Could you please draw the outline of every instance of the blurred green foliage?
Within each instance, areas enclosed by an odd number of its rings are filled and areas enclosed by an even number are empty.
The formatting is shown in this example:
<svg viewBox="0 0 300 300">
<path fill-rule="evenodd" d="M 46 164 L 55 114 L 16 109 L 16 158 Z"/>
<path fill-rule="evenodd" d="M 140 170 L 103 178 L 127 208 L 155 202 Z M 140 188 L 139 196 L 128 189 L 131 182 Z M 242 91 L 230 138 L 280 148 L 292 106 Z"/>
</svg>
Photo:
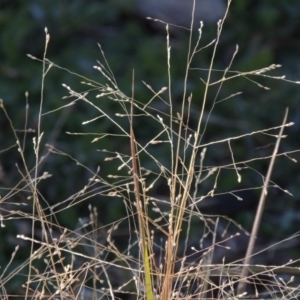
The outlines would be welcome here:
<svg viewBox="0 0 300 300">
<path fill-rule="evenodd" d="M 96 43 L 100 43 L 121 90 L 130 96 L 132 72 L 135 69 L 135 98 L 141 101 L 147 101 L 151 95 L 141 81 L 145 81 L 157 90 L 167 85 L 167 72 L 165 26 L 153 26 L 151 22 L 137 16 L 133 2 L 126 4 L 114 1 L 27 0 L 23 1 L 0 1 L 0 95 L 16 129 L 23 129 L 25 120 L 25 91 L 29 91 L 29 127 L 36 129 L 41 90 L 42 64 L 27 57 L 28 53 L 42 59 L 46 26 L 51 36 L 47 57 L 58 65 L 98 82 L 105 83 L 105 79 L 93 67 L 102 56 Z M 239 43 L 239 51 L 232 66 L 232 70 L 245 71 L 266 67 L 273 63 L 283 64 L 282 69 L 272 74 L 284 74 L 290 79 L 300 79 L 300 31 L 300 2 L 295 0 L 261 1 L 243 1 L 233 0 L 220 42 L 214 68 L 224 70 L 228 65 L 235 49 L 235 45 Z M 238 79 L 224 84 L 219 96 L 220 100 L 241 90 L 243 94 L 216 105 L 203 142 L 208 142 L 281 124 L 285 108 L 290 107 L 289 121 L 295 121 L 295 126 L 288 129 L 289 139 L 282 142 L 281 150 L 299 149 L 299 87 L 280 81 L 258 78 L 259 83 L 272 89 L 267 91 L 244 79 Z M 43 142 L 53 142 L 56 147 L 68 153 L 93 170 L 101 164 L 101 176 L 106 177 L 116 166 L 115 162 L 104 162 L 105 155 L 95 149 L 104 149 L 130 151 L 125 140 L 112 139 L 91 145 L 92 136 L 69 136 L 64 132 L 114 132 L 113 125 L 103 119 L 82 127 L 81 123 L 97 116 L 95 110 L 80 102 L 66 111 L 59 111 L 45 116 L 42 127 L 45 134 Z M 276 164 L 272 180 L 295 194 L 294 199 L 276 189 L 270 190 L 266 208 L 269 225 L 262 228 L 262 234 L 268 235 L 275 227 L 277 238 L 292 233 L 300 218 L 299 201 L 299 167 L 285 158 L 279 158 Z M 50 155 L 42 168 L 55 175 L 41 184 L 40 189 L 47 201 L 53 204 L 66 198 L 85 186 L 91 174 L 65 157 Z M 54 110 L 67 102 L 62 98 L 67 92 L 60 84 L 64 83 L 79 91 L 85 90 L 86 86 L 80 84 L 81 79 L 63 70 L 52 68 L 46 78 L 44 96 L 44 112 Z M 171 29 L 171 69 L 173 84 L 172 90 L 175 109 L 180 105 L 188 39 L 187 32 Z M 261 135 L 243 139 L 234 144 L 236 160 L 269 154 L 274 147 L 260 148 L 270 143 L 270 138 Z M 0 158 L 6 179 L 2 181 L 5 187 L 13 187 L 20 178 L 14 163 L 22 165 L 18 152 L 2 152 Z M 198 77 L 205 78 L 206 72 L 193 71 L 188 86 L 188 93 L 193 92 L 191 127 L 196 124 L 201 105 L 203 88 Z M 101 222 L 106 223 L 119 218 L 125 213 L 119 199 L 112 199 L 109 205 L 99 199 L 89 199 L 101 209 Z M 229 149 L 225 145 L 208 151 L 206 165 L 221 165 L 231 162 Z M 8 122 L 1 111 L 0 120 L 1 151 L 16 142 Z M 61 225 L 72 226 L 81 217 L 88 214 L 87 203 L 82 203 L 80 207 L 74 207 L 67 217 L 61 216 Z M 229 191 L 237 188 L 236 174 L 232 172 L 219 179 L 219 190 Z M 246 221 L 253 217 L 257 200 L 245 210 L 235 211 L 233 215 L 250 230 L 250 225 Z M 211 55 L 211 47 L 196 55 L 193 66 L 197 68 L 208 68 Z M 217 24 L 204 24 L 203 45 L 215 38 Z M 262 182 L 259 175 L 247 174 L 242 186 L 260 186 Z M 137 137 L 146 140 L 152 129 L 140 122 L 137 127 Z M 27 134 L 27 152 L 29 163 L 34 166 L 32 143 L 33 134 Z M 100 106 L 114 114 L 118 109 L 116 104 L 101 100 L 94 101 L 103 101 Z M 268 165 L 266 161 L 251 164 L 265 175 Z M 0 247 L 1 266 L 7 249 Z M 169 195 L 162 187 L 158 187 L 155 193 Z M 159 156 L 167 155 L 168 149 L 163 147 Z M 55 129 L 59 131 L 52 141 L 51 136 Z M 250 192 L 250 197 L 258 197 L 258 193 Z M 300 161 L 299 153 L 291 155 Z M 212 93 L 208 96 L 211 101 L 216 96 Z M 19 201 L 16 195 L 10 202 Z M 217 79 L 220 74 L 213 74 Z M 124 127 L 128 125 L 124 119 Z M 59 128 L 54 127 L 60 122 Z"/>
</svg>

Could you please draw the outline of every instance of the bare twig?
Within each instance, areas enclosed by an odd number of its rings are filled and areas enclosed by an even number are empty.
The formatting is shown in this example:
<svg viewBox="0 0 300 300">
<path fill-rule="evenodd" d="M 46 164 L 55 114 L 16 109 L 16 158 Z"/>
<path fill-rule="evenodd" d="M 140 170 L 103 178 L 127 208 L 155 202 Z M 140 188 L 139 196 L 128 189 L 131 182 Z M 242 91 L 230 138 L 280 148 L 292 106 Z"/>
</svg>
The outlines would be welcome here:
<svg viewBox="0 0 300 300">
<path fill-rule="evenodd" d="M 256 236 L 259 228 L 262 215 L 265 203 L 267 192 L 268 186 L 272 172 L 279 146 L 282 136 L 283 130 L 285 126 L 288 114 L 288 109 L 287 107 L 284 117 L 281 129 L 280 130 L 271 159 L 268 170 L 267 174 L 261 194 L 252 230 L 246 254 L 243 268 L 241 274 L 241 279 L 238 286 L 237 293 L 239 295 L 244 294 L 246 287 L 246 279 L 248 272 L 248 266 L 250 262 L 253 251 Z"/>
</svg>

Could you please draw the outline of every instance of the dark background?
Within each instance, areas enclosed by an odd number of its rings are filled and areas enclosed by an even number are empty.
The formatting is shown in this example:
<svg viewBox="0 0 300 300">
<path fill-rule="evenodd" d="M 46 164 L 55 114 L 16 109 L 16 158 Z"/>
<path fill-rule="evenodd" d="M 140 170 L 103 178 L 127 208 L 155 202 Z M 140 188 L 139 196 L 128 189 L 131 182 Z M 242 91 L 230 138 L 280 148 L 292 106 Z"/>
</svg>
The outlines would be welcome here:
<svg viewBox="0 0 300 300">
<path fill-rule="evenodd" d="M 105 83 L 105 79 L 93 68 L 97 60 L 104 61 L 96 43 L 100 43 L 120 88 L 125 94 L 130 95 L 132 70 L 135 69 L 135 98 L 144 103 L 152 96 L 142 83 L 142 79 L 157 90 L 167 85 L 166 40 L 165 25 L 149 20 L 135 1 L 29 1 L 0 1 L 0 95 L 16 129 L 23 129 L 25 122 L 25 91 L 29 91 L 29 110 L 28 127 L 36 129 L 41 89 L 42 64 L 28 58 L 27 53 L 42 59 L 45 38 L 44 27 L 48 28 L 51 38 L 47 53 L 49 59 L 62 67 L 98 82 Z M 237 43 L 239 52 L 232 66 L 233 70 L 248 71 L 269 66 L 274 63 L 283 65 L 281 69 L 275 71 L 269 75 L 285 75 L 288 80 L 299 80 L 300 76 L 300 1 L 292 0 L 233 1 L 224 27 L 213 68 L 223 70 L 228 66 Z M 298 150 L 300 129 L 299 86 L 291 83 L 263 78 L 256 78 L 260 84 L 270 87 L 269 92 L 246 80 L 240 78 L 224 84 L 219 99 L 240 91 L 244 93 L 215 107 L 211 116 L 211 122 L 207 129 L 204 142 L 214 141 L 219 139 L 280 125 L 286 108 L 289 107 L 289 120 L 296 123 L 285 130 L 288 137 L 281 142 L 280 152 Z M 82 127 L 82 122 L 97 116 L 95 110 L 81 103 L 45 116 L 41 127 L 45 134 L 42 144 L 50 143 L 73 156 L 93 171 L 100 165 L 103 178 L 118 166 L 113 162 L 104 162 L 105 154 L 95 150 L 100 148 L 127 152 L 129 145 L 112 138 L 91 145 L 91 136 L 70 136 L 64 132 L 115 132 L 110 122 L 103 120 Z M 292 193 L 292 197 L 277 188 L 270 188 L 259 235 L 260 247 L 272 244 L 299 231 L 300 209 L 299 200 L 299 164 L 281 156 L 276 162 L 272 178 L 276 184 Z M 53 174 L 52 178 L 40 184 L 40 191 L 51 205 L 75 193 L 84 186 L 91 175 L 83 168 L 78 167 L 73 161 L 63 156 L 49 155 L 41 169 Z M 227 215 L 241 224 L 250 232 L 260 192 L 259 188 L 237 192 L 244 199 L 242 203 L 228 193 L 224 196 L 207 199 L 202 208 L 204 213 Z M 2 151 L 16 142 L 5 115 L 1 111 L 0 118 L 1 163 L 2 167 L 1 192 L 2 197 L 21 179 L 15 164 L 23 165 L 15 148 L 8 151 Z M 83 80 L 63 70 L 52 68 L 46 78 L 44 96 L 44 111 L 52 111 L 68 102 L 61 98 L 67 94 L 62 82 L 79 91 L 87 89 L 79 83 Z M 174 107 L 179 109 L 182 95 L 182 85 L 186 60 L 185 55 L 188 43 L 188 30 L 170 27 L 172 52 L 171 63 L 172 70 Z M 101 210 L 101 223 L 105 224 L 122 217 L 125 212 L 119 199 L 110 199 L 109 203 L 89 198 L 89 203 L 83 202 L 68 210 L 68 216 L 58 214 L 60 224 L 72 229 L 79 219 L 89 215 L 88 204 L 92 203 Z M 236 161 L 269 155 L 272 151 L 275 140 L 265 135 L 255 135 L 232 143 Z M 7 242 L 0 247 L 0 265 L 5 265 L 18 241 L 14 237 L 21 231 L 28 236 L 30 228 L 25 219 L 5 221 L 6 228 L 2 230 L 2 239 Z M 235 172 L 219 178 L 218 193 L 262 186 L 261 175 L 247 173 L 238 186 Z M 205 78 L 205 72 L 194 71 L 188 84 L 188 92 L 193 91 L 194 99 L 192 106 L 191 125 L 196 124 L 200 109 L 203 90 L 199 77 Z M 218 13 L 224 9 L 226 2 L 219 2 L 217 12 L 200 16 L 205 19 L 202 42 L 203 46 L 215 37 Z M 210 149 L 205 165 L 223 165 L 231 162 L 230 153 L 226 145 Z M 291 258 L 299 258 L 299 239 L 294 237 L 292 245 L 287 243 L 281 251 L 279 263 L 287 262 Z M 208 68 L 212 47 L 196 56 L 193 66 L 199 68 Z M 6 218 L 14 203 L 23 202 L 25 196 L 17 193 L 9 198 L 1 213 Z M 30 167 L 35 166 L 31 141 L 34 134 L 27 134 L 26 158 Z M 146 140 L 151 128 L 138 120 L 136 133 L 139 138 Z M 250 165 L 265 176 L 268 166 L 268 159 Z M 101 107 L 112 114 L 118 109 L 116 105 L 102 99 Z M 169 197 L 166 189 L 158 184 L 153 193 L 158 197 Z M 274 263 L 274 254 L 263 257 L 264 263 Z M 148 16 L 160 16 L 160 7 L 156 7 Z M 167 149 L 162 149 L 160 155 L 167 160 Z M 246 244 L 243 240 L 237 248 L 244 250 Z M 176 25 L 176 13 L 170 21 Z M 290 154 L 299 161 L 299 153 Z M 209 188 L 204 184 L 203 192 Z M 14 264 L 20 263 L 16 257 Z"/>
</svg>

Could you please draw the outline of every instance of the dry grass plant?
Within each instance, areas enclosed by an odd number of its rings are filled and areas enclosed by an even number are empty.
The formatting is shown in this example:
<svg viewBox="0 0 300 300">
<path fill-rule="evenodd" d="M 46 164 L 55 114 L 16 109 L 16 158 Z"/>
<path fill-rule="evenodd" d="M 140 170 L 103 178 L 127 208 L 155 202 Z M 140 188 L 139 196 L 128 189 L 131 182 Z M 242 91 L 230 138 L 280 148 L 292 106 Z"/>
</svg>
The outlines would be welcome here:
<svg viewBox="0 0 300 300">
<path fill-rule="evenodd" d="M 101 84 L 82 77 L 87 88 L 86 92 L 78 92 L 66 85 L 68 104 L 56 109 L 61 110 L 80 101 L 92 106 L 98 113 L 100 117 L 84 122 L 87 124 L 106 117 L 120 132 L 119 138 L 126 138 L 130 147 L 130 153 L 112 153 L 102 150 L 107 156 L 106 161 L 119 160 L 119 168 L 113 171 L 109 178 L 103 178 L 99 167 L 96 172 L 87 168 L 74 158 L 51 145 L 43 143 L 42 118 L 47 112 L 43 111 L 43 99 L 45 78 L 52 67 L 62 68 L 46 58 L 50 36 L 46 28 L 46 43 L 43 59 L 28 56 L 43 63 L 43 73 L 38 127 L 33 144 L 35 156 L 35 167 L 28 166 L 25 153 L 25 140 L 28 129 L 26 124 L 24 141 L 20 140 L 2 101 L 1 107 L 10 123 L 22 161 L 23 165 L 17 167 L 21 182 L 1 196 L 1 223 L 3 227 L 8 220 L 28 219 L 32 221 L 31 236 L 19 235 L 25 248 L 30 241 L 31 254 L 23 264 L 10 271 L 10 266 L 19 248 L 14 251 L 6 267 L 2 266 L 0 279 L 1 289 L 1 300 L 19 296 L 10 294 L 6 290 L 6 285 L 25 270 L 29 270 L 19 297 L 26 299 L 114 299 L 122 298 L 155 300 L 184 299 L 232 299 L 248 297 L 245 284 L 263 285 L 268 293 L 264 298 L 297 299 L 300 289 L 292 283 L 293 277 L 287 282 L 276 275 L 280 270 L 289 274 L 299 274 L 295 261 L 288 261 L 285 265 L 271 266 L 251 264 L 251 259 L 258 253 L 253 253 L 254 244 L 275 159 L 279 155 L 285 155 L 289 153 L 278 153 L 278 147 L 285 127 L 292 126 L 287 121 L 287 110 L 282 125 L 207 143 L 202 142 L 209 120 L 204 118 L 210 88 L 218 86 L 210 116 L 224 82 L 240 77 L 246 78 L 265 89 L 257 80 L 262 77 L 285 81 L 285 77 L 272 77 L 269 72 L 280 66 L 274 65 L 258 70 L 239 72 L 229 70 L 238 51 L 238 46 L 230 63 L 217 81 L 212 81 L 213 65 L 223 25 L 230 5 L 230 0 L 225 16 L 218 22 L 216 38 L 208 45 L 200 47 L 203 23 L 199 25 L 197 42 L 193 46 L 194 22 L 192 18 L 181 108 L 180 113 L 174 110 L 172 95 L 171 58 L 168 24 L 166 24 L 167 40 L 167 63 L 170 85 L 156 92 L 151 86 L 145 85 L 154 95 L 145 105 L 134 98 L 134 72 L 132 83 L 132 95 L 128 96 L 121 92 L 99 45 L 104 61 L 95 67 L 103 76 L 107 83 Z M 261 197 L 245 260 L 227 262 L 226 258 L 219 264 L 213 262 L 214 254 L 217 247 L 229 248 L 226 243 L 238 236 L 224 236 L 222 241 L 217 238 L 220 234 L 219 223 L 222 216 L 204 216 L 197 205 L 202 201 L 214 195 L 221 170 L 230 169 L 236 171 L 237 183 L 241 181 L 243 172 L 251 161 L 263 159 L 254 157 L 247 161 L 235 161 L 231 141 L 262 133 L 269 133 L 277 142 L 272 156 L 262 158 L 271 162 L 267 175 L 261 174 L 263 181 Z M 45 201 L 39 191 L 39 183 L 53 175 L 41 171 L 47 155 L 66 155 L 91 173 L 91 178 L 79 192 L 54 205 L 45 208 Z M 101 225 L 96 207 L 89 207 L 90 213 L 88 220 L 82 218 L 80 227 L 62 228 L 55 215 L 64 210 L 66 215 L 70 207 L 96 196 L 103 201 L 118 197 L 123 202 L 128 215 L 110 224 Z M 205 87 L 197 126 L 193 129 L 188 127 L 193 94 L 188 95 L 187 86 L 192 60 L 202 49 L 212 47 L 212 56 L 206 79 L 201 79 Z M 205 165 L 206 152 L 209 146 L 227 143 L 232 155 L 232 164 L 210 167 Z M 155 128 L 161 128 L 145 143 L 141 144 L 134 134 L 137 118 L 142 118 Z M 190 231 L 195 220 L 203 226 L 201 241 L 211 236 L 210 246 L 198 249 L 190 247 Z M 25 205 L 33 204 L 30 214 L 20 203 L 18 210 L 8 210 L 6 205 L 18 192 L 28 195 Z M 125 251 L 120 249 L 115 241 L 115 234 L 122 223 L 128 224 L 128 244 Z M 162 144 L 168 144 L 170 156 L 169 166 L 164 165 L 155 154 L 155 149 Z M 157 182 L 163 182 L 169 190 L 169 199 L 154 198 L 151 192 Z M 101 101 L 113 101 L 119 104 L 120 111 L 113 116 L 101 108 Z M 201 184 L 207 180 L 212 180 L 213 184 L 209 193 L 200 195 Z M 100 145 L 102 139 L 111 138 L 111 133 L 100 133 L 91 141 Z M 98 91 L 97 102 L 88 98 L 91 90 Z M 143 164 L 145 160 L 153 162 L 155 169 L 147 169 Z M 240 226 L 224 216 L 226 222 L 235 224 L 239 232 L 246 233 Z M 156 101 L 164 106 L 166 111 L 156 111 Z M 127 129 L 118 120 L 128 119 Z M 189 258 L 196 254 L 199 259 L 191 263 Z M 254 297 L 262 297 L 255 288 Z M 41 233 L 36 232 L 40 225 Z M 293 236 L 286 240 L 297 238 Z"/>
</svg>

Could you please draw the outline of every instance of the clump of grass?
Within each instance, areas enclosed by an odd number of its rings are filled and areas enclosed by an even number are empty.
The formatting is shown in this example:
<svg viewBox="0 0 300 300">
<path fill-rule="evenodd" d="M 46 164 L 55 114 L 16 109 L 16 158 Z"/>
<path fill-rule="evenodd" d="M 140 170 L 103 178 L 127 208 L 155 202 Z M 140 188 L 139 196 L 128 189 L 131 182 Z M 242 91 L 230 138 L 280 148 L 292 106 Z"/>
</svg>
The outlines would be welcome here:
<svg viewBox="0 0 300 300">
<path fill-rule="evenodd" d="M 21 178 L 18 184 L 1 197 L 1 204 L 9 206 L 3 210 L 2 224 L 11 219 L 23 218 L 32 220 L 31 235 L 17 235 L 20 240 L 30 242 L 30 254 L 23 264 L 7 272 L 18 250 L 16 249 L 1 276 L 2 297 L 8 299 L 10 295 L 6 291 L 6 285 L 25 270 L 22 292 L 25 299 L 114 299 L 127 297 L 131 299 L 207 299 L 214 298 L 223 299 L 248 297 L 246 284 L 254 287 L 254 296 L 259 297 L 257 286 L 262 285 L 268 293 L 268 297 L 290 299 L 298 296 L 299 288 L 293 284 L 293 278 L 286 281 L 276 275 L 279 271 L 297 274 L 298 270 L 295 266 L 296 261 L 289 261 L 284 265 L 272 266 L 252 264 L 251 259 L 257 255 L 253 251 L 272 171 L 284 129 L 294 124 L 288 122 L 288 109 L 281 125 L 205 143 L 203 141 L 209 121 L 223 84 L 238 77 L 251 77 L 251 81 L 264 88 L 258 81 L 261 76 L 286 81 L 284 77 L 274 77 L 266 74 L 280 66 L 274 65 L 257 70 L 242 72 L 231 71 L 232 64 L 238 51 L 238 46 L 229 64 L 216 81 L 212 80 L 214 62 L 221 33 L 230 5 L 230 0 L 224 18 L 218 22 L 216 38 L 208 45 L 201 46 L 203 23 L 199 27 L 196 43 L 192 43 L 194 35 L 194 19 L 192 18 L 186 68 L 183 80 L 181 111 L 176 111 L 172 97 L 171 54 L 169 27 L 166 23 L 168 85 L 156 91 L 148 84 L 144 84 L 153 95 L 146 104 L 138 101 L 134 92 L 135 83 L 134 72 L 132 79 L 132 95 L 126 95 L 120 90 L 102 50 L 99 44 L 104 63 L 99 62 L 95 67 L 105 79 L 103 84 L 86 79 L 82 84 L 88 88 L 82 92 L 63 84 L 68 94 L 65 98 L 70 102 L 56 109 L 63 109 L 80 101 L 94 108 L 98 114 L 96 118 L 85 121 L 84 126 L 104 117 L 116 127 L 116 133 L 98 132 L 91 142 L 100 147 L 103 139 L 117 138 L 126 141 L 127 153 L 102 149 L 106 162 L 118 161 L 118 167 L 105 179 L 101 174 L 100 166 L 96 171 L 89 169 L 73 157 L 50 144 L 43 145 L 42 118 L 47 113 L 43 112 L 43 99 L 45 78 L 50 69 L 58 66 L 46 57 L 50 36 L 47 30 L 44 57 L 40 59 L 30 56 L 32 59 L 41 61 L 43 66 L 42 91 L 36 136 L 33 141 L 35 160 L 33 168 L 29 166 L 25 154 L 25 140 L 28 129 L 26 124 L 24 130 L 24 142 L 20 139 L 2 101 L 1 107 L 10 123 L 23 166 L 18 168 Z M 236 173 L 237 185 L 243 180 L 243 173 L 247 168 L 247 161 L 236 161 L 231 142 L 240 138 L 267 132 L 277 141 L 271 157 L 254 158 L 250 160 L 271 160 L 267 175 L 261 174 L 263 183 L 259 205 L 251 235 L 234 221 L 224 216 L 207 216 L 202 213 L 199 204 L 216 193 L 219 178 L 222 170 L 232 170 Z M 52 175 L 42 171 L 43 163 L 48 155 L 64 155 L 82 167 L 87 169 L 91 176 L 84 186 L 75 194 L 55 205 L 48 205 L 39 190 L 40 181 L 48 180 Z M 117 198 L 123 203 L 126 214 L 124 218 L 115 220 L 109 224 L 100 224 L 97 207 L 89 206 L 90 216 L 79 221 L 74 228 L 62 228 L 56 216 L 62 212 L 67 215 L 70 207 L 94 197 L 106 201 Z M 189 125 L 193 94 L 188 94 L 188 80 L 194 57 L 207 47 L 213 48 L 206 79 L 202 79 L 204 90 L 202 104 L 196 125 Z M 221 263 L 215 263 L 215 253 L 221 248 L 231 251 L 229 245 L 242 234 L 250 236 L 248 250 L 243 260 L 227 261 L 225 255 Z M 206 166 L 205 159 L 210 147 L 227 142 L 233 162 L 225 166 Z M 12 210 L 8 204 L 10 200 L 17 193 L 27 194 L 26 206 L 31 203 L 31 210 Z M 153 130 L 145 143 L 145 137 L 140 141 L 135 132 L 140 118 Z M 111 101 L 119 105 L 119 111 L 112 113 L 102 109 L 101 101 Z M 166 198 L 159 198 L 152 192 L 157 184 L 163 185 L 170 195 Z M 218 86 L 208 117 L 204 119 L 210 90 Z M 193 226 L 199 226 L 200 245 L 191 247 Z M 127 226 L 125 246 L 117 242 L 118 230 Z M 168 147 L 169 156 L 167 163 L 158 154 L 162 147 Z M 234 236 L 226 234 L 228 225 L 237 227 L 238 233 Z M 210 188 L 206 194 L 201 191 L 201 187 L 207 181 Z M 93 91 L 97 92 L 97 100 L 89 98 Z M 162 110 L 157 111 L 158 103 Z"/>
</svg>

